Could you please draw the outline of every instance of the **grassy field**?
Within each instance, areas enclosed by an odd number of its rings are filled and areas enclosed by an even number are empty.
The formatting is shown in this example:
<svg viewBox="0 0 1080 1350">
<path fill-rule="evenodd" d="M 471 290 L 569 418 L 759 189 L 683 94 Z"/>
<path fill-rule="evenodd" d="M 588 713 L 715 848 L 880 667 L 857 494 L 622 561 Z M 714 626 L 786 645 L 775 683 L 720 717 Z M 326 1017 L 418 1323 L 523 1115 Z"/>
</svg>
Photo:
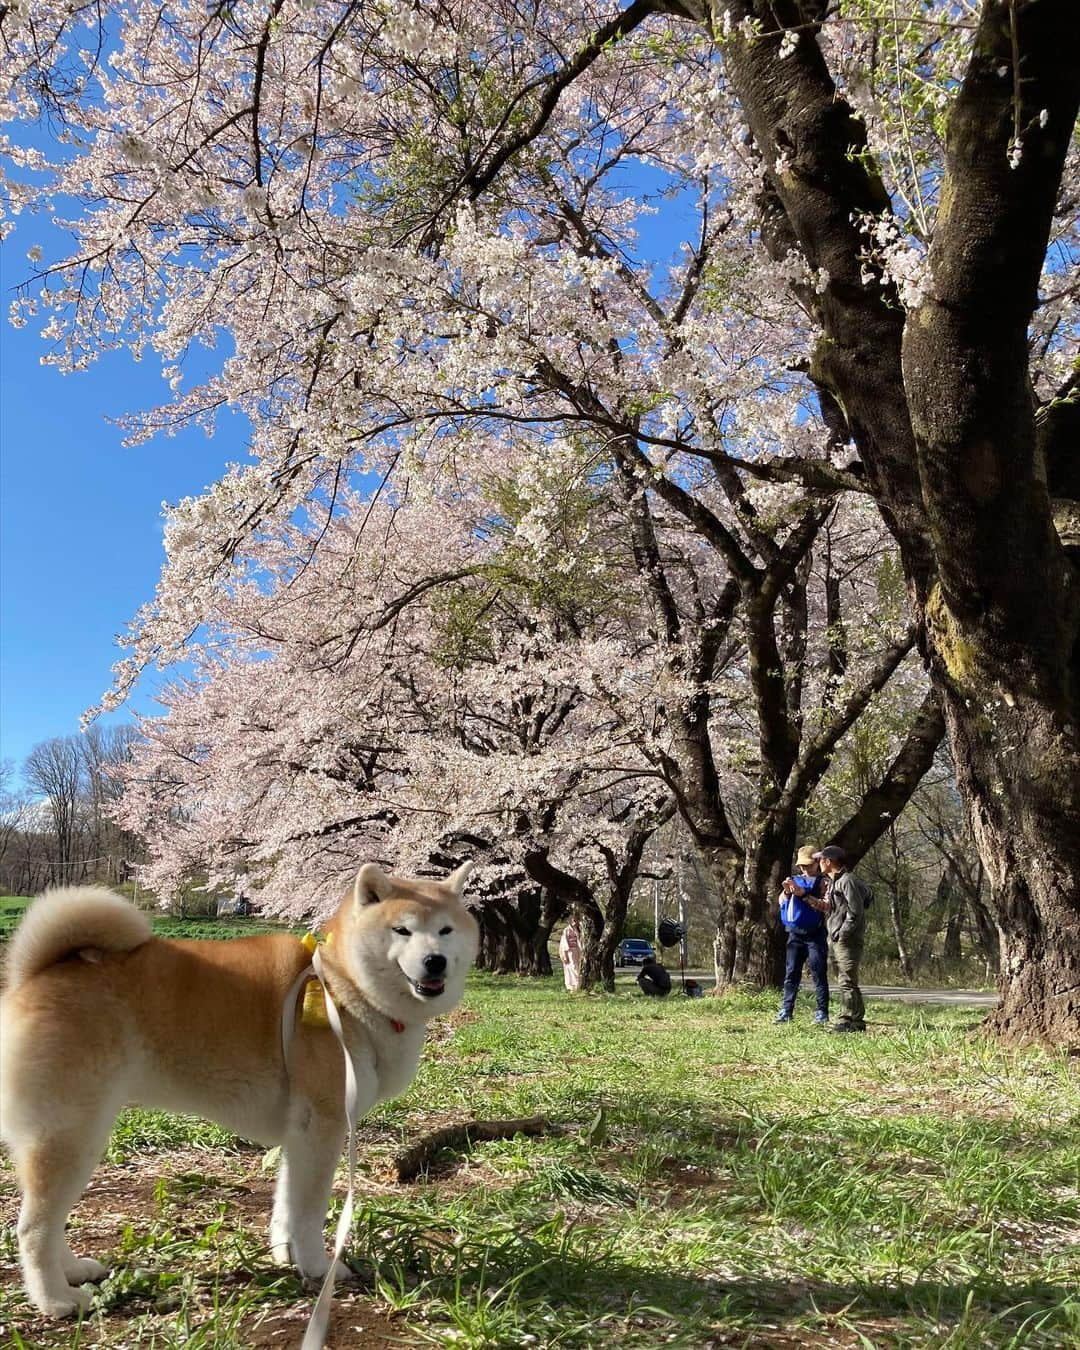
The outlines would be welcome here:
<svg viewBox="0 0 1080 1350">
<path fill-rule="evenodd" d="M 183 919 L 161 912 L 147 911 L 155 935 L 162 937 L 201 938 L 228 938 L 282 930 L 283 924 L 254 917 Z M 27 906 L 31 903 L 32 897 L 12 896 L 0 896 L 0 943 L 8 939 L 22 917 Z"/>
<path fill-rule="evenodd" d="M 408 1096 L 379 1109 L 360 1130 L 362 1178 L 352 1257 L 363 1284 L 337 1301 L 330 1346 L 585 1347 L 950 1347 L 1059 1347 L 1080 1345 L 1080 1095 L 1075 1068 L 1057 1056 L 1003 1053 L 982 1040 L 974 1013 L 873 1004 L 867 1037 L 829 1037 L 809 1027 L 809 1007 L 792 1027 L 773 1027 L 771 996 L 648 1003 L 635 993 L 569 997 L 552 981 L 520 983 L 475 976 L 464 1008 L 436 1028 L 419 1076 Z M 32 1347 L 229 1347 L 298 1345 L 312 1298 L 287 1271 L 272 1267 L 264 1247 L 272 1173 L 260 1152 L 203 1123 L 133 1110 L 119 1122 L 106 1160 L 72 1219 L 73 1247 L 114 1263 L 94 1309 L 78 1327 L 48 1328 L 26 1311 L 13 1267 L 15 1198 L 10 1169 L 0 1172 L 1 1259 L 0 1344 Z M 393 1181 L 389 1161 L 402 1145 L 451 1120 L 539 1115 L 551 1120 L 550 1134 L 479 1145 L 467 1156 L 442 1156 L 426 1178 L 406 1185 Z"/>
</svg>

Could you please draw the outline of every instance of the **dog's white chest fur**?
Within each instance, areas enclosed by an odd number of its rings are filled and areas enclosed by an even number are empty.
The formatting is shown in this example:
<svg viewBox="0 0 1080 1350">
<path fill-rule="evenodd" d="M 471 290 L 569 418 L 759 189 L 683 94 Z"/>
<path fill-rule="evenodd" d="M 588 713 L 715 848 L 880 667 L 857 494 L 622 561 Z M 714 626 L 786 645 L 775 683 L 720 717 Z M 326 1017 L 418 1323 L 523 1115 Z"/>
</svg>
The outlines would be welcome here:
<svg viewBox="0 0 1080 1350">
<path fill-rule="evenodd" d="M 372 1036 L 377 1095 L 372 1104 L 394 1098 L 405 1092 L 411 1085 L 416 1075 L 425 1039 L 426 1027 L 407 1027 L 401 1033 L 393 1029 Z"/>
</svg>

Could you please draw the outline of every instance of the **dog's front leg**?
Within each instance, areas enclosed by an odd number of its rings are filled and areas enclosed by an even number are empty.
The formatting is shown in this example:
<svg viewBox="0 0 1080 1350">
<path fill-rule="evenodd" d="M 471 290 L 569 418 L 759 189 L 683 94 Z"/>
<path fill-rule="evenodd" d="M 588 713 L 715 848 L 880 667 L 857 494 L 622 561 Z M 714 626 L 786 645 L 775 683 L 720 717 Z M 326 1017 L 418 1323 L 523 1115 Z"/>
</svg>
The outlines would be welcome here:
<svg viewBox="0 0 1080 1350">
<path fill-rule="evenodd" d="M 343 1120 L 321 1117 L 310 1105 L 303 1105 L 284 1138 L 270 1228 L 270 1237 L 273 1259 L 280 1264 L 294 1263 L 302 1277 L 320 1280 L 327 1272 L 329 1260 L 324 1241 L 324 1229 L 334 1172 L 342 1153 L 345 1135 Z M 351 1273 L 341 1265 L 336 1275 L 343 1279 Z"/>
</svg>

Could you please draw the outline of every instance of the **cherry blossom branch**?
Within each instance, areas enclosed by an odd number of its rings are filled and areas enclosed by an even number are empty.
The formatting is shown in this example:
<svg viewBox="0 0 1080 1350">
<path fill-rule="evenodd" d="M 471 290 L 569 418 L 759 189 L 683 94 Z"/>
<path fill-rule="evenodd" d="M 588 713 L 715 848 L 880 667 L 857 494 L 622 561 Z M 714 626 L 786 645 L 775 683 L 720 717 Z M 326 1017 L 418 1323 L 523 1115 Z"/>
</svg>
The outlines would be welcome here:
<svg viewBox="0 0 1080 1350">
<path fill-rule="evenodd" d="M 916 628 L 911 624 L 901 638 L 884 650 L 873 668 L 852 692 L 847 700 L 809 741 L 802 750 L 784 785 L 780 801 L 783 807 L 804 800 L 826 770 L 835 747 L 865 709 L 871 700 L 887 683 L 900 664 L 916 644 Z"/>
</svg>

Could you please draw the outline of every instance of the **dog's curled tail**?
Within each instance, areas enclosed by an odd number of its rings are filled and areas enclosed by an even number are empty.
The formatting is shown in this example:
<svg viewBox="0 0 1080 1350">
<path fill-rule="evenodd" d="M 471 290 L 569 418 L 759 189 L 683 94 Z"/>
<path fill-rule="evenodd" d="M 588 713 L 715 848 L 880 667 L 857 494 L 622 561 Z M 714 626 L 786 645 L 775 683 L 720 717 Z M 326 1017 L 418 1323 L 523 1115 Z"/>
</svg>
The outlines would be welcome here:
<svg viewBox="0 0 1080 1350">
<path fill-rule="evenodd" d="M 5 962 L 3 983 L 6 990 L 12 990 L 63 957 L 77 951 L 124 952 L 138 947 L 152 936 L 149 918 L 125 900 L 104 887 L 57 887 L 44 893 L 28 907 L 11 940 Z"/>
</svg>

